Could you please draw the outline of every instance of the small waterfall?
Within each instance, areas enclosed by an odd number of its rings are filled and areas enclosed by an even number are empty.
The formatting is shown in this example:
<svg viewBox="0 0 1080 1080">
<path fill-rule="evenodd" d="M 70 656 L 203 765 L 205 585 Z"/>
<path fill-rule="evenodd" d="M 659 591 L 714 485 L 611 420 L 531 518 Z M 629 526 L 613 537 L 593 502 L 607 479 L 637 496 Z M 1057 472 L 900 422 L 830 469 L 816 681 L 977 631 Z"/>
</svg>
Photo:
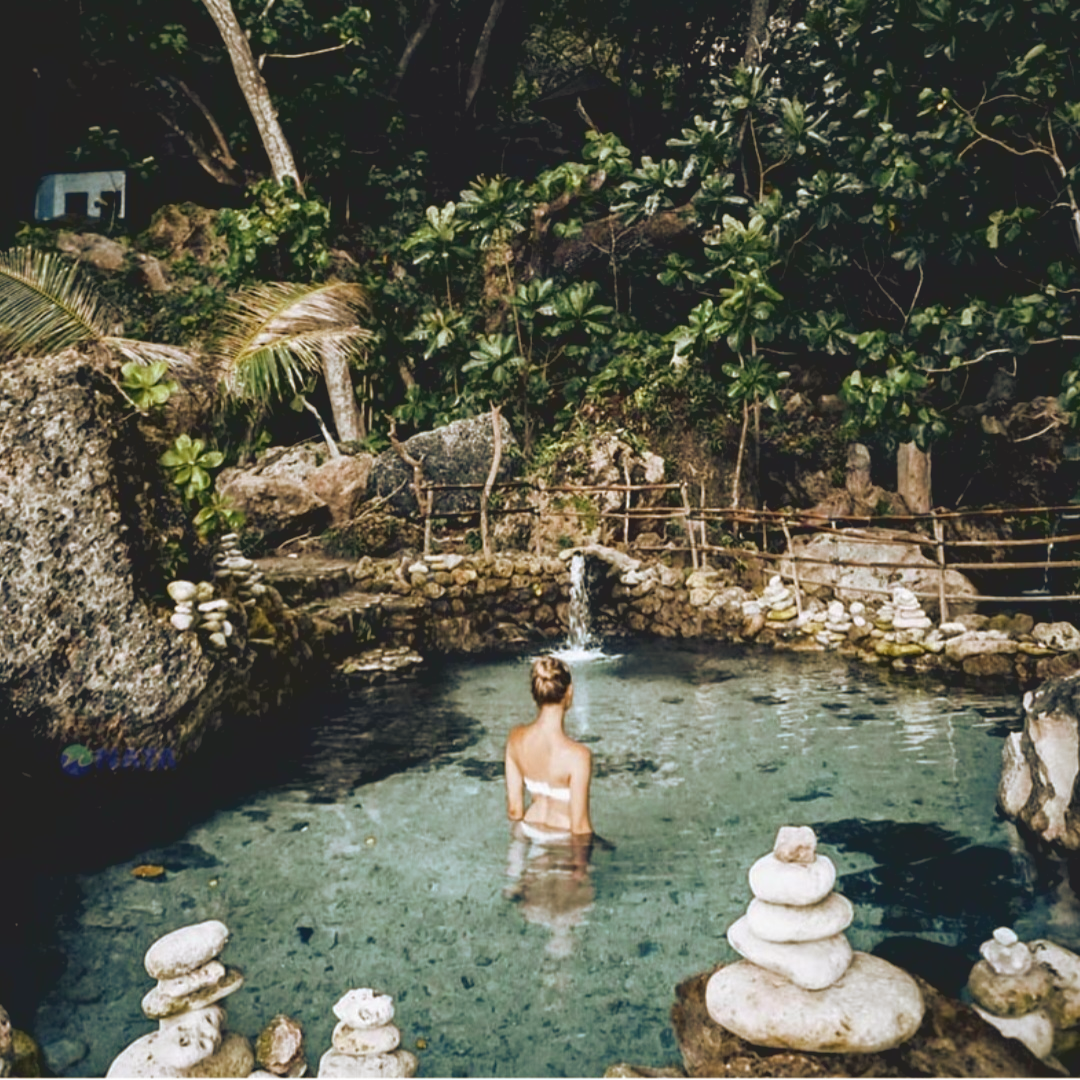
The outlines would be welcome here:
<svg viewBox="0 0 1080 1080">
<path fill-rule="evenodd" d="M 574 554 L 571 559 L 570 571 L 571 579 L 571 587 L 569 605 L 569 634 L 567 644 L 569 651 L 588 652 L 592 644 L 592 636 L 590 626 L 589 600 L 586 581 L 586 569 L 584 555 Z"/>
<path fill-rule="evenodd" d="M 571 558 L 570 568 L 571 588 L 569 607 L 569 634 L 565 645 L 553 654 L 568 662 L 578 662 L 599 659 L 614 659 L 605 654 L 594 638 L 590 626 L 590 609 L 586 578 L 586 565 L 584 556 L 576 552 Z"/>
</svg>

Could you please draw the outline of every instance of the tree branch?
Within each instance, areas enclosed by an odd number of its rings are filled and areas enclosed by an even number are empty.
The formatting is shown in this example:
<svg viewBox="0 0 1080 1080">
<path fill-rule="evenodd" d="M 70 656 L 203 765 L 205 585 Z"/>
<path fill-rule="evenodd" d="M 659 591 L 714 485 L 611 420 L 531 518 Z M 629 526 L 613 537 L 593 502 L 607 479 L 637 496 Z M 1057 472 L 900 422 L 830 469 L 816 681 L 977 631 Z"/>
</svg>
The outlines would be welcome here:
<svg viewBox="0 0 1080 1080">
<path fill-rule="evenodd" d="M 210 126 L 219 147 L 219 151 L 213 155 L 227 168 L 231 170 L 240 168 L 231 153 L 231 149 L 221 129 L 213 115 L 196 92 L 190 88 L 184 81 L 178 78 L 172 78 L 167 81 L 178 87 L 196 107 Z"/>
<path fill-rule="evenodd" d="M 157 115 L 166 125 L 172 131 L 184 139 L 199 165 L 213 178 L 218 182 L 230 186 L 241 187 L 241 183 L 235 178 L 210 154 L 206 150 L 193 134 L 182 127 L 171 117 L 164 112 L 158 111 Z"/>
<path fill-rule="evenodd" d="M 493 32 L 506 0 L 492 0 L 488 15 L 479 38 L 471 69 L 464 102 L 464 111 L 469 112 L 479 88 L 490 47 Z"/>
<path fill-rule="evenodd" d="M 391 97 L 396 95 L 404 78 L 410 63 L 416 51 L 426 35 L 433 21 L 441 0 L 431 0 L 417 28 L 409 39 L 398 63 L 395 75 L 390 85 L 389 92 Z"/>
</svg>

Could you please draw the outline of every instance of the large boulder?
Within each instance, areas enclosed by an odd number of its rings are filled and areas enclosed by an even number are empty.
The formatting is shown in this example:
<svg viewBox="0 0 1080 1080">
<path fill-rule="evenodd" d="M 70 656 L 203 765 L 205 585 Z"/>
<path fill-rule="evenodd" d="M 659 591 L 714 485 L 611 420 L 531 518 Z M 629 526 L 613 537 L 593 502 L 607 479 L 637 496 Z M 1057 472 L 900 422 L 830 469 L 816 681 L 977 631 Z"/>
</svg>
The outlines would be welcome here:
<svg viewBox="0 0 1080 1080">
<path fill-rule="evenodd" d="M 919 544 L 929 543 L 925 537 L 883 528 L 847 529 L 842 535 L 819 533 L 793 542 L 792 549 L 798 560 L 798 581 L 804 589 L 818 587 L 830 589 L 836 599 L 849 603 L 856 601 L 876 605 L 884 601 L 897 585 L 915 592 L 925 610 L 936 611 L 940 576 L 938 564 L 922 553 Z M 945 587 L 947 595 L 976 598 L 979 593 L 971 581 L 958 571 L 945 570 Z M 947 602 L 950 616 L 975 611 L 975 604 L 950 598 Z M 780 563 L 780 574 L 791 581 L 792 567 L 790 559 Z"/>
<path fill-rule="evenodd" d="M 1080 802 L 1075 791 L 1080 764 L 1080 672 L 1066 677 L 1050 679 L 1035 691 L 1029 691 L 1024 698 L 1024 729 L 1009 735 L 1002 750 L 1002 773 L 998 790 L 998 802 L 1003 812 L 1046 842 L 1065 851 L 1080 851 Z"/>
<path fill-rule="evenodd" d="M 307 476 L 306 482 L 309 489 L 329 507 L 334 525 L 339 525 L 351 520 L 366 495 L 374 457 L 370 454 L 359 454 L 354 456 L 344 455 L 326 462 Z"/>
<path fill-rule="evenodd" d="M 486 414 L 474 418 L 456 421 L 444 427 L 415 435 L 402 445 L 409 456 L 422 462 L 424 481 L 435 484 L 484 484 L 491 467 L 494 445 L 494 434 L 490 415 Z M 390 505 L 400 513 L 416 514 L 419 507 L 412 489 L 413 469 L 402 460 L 394 450 L 388 450 L 377 457 L 372 467 L 369 482 L 371 495 L 389 497 Z M 435 492 L 433 511 L 435 515 L 478 510 L 479 490 L 454 490 Z M 502 450 L 497 482 L 513 481 L 520 473 L 520 459 L 516 440 L 505 418 L 500 418 Z"/>
<path fill-rule="evenodd" d="M 672 1008 L 672 1020 L 687 1075 L 705 1077 L 864 1077 L 959 1076 L 1036 1077 L 1060 1075 L 1014 1040 L 1005 1038 L 968 1006 L 945 996 L 923 980 L 914 976 L 926 1006 L 921 1025 L 912 1037 L 894 1048 L 873 1053 L 825 1053 L 757 1047 L 724 1028 L 710 1017 L 705 998 L 711 971 L 690 978 L 676 988 L 677 1003 Z"/>
<path fill-rule="evenodd" d="M 318 532 L 326 528 L 331 520 L 330 508 L 306 484 L 283 475 L 266 474 L 234 468 L 223 470 L 217 480 L 217 490 L 234 508 L 244 512 L 247 527 L 262 533 L 268 545 L 275 546 L 289 539 L 311 531 Z"/>
<path fill-rule="evenodd" d="M 86 357 L 70 352 L 51 358 L 0 365 L 0 737 L 8 746 L 43 747 L 52 752 L 77 743 L 93 749 L 170 751 L 177 760 L 198 746 L 205 733 L 239 711 L 253 671 L 265 661 L 281 681 L 290 667 L 296 629 L 278 649 L 264 649 L 258 660 L 243 643 L 247 618 L 238 610 L 234 645 L 222 652 L 204 649 L 196 633 L 178 633 L 169 622 L 171 607 L 164 603 L 169 547 L 196 548 L 195 537 L 158 463 L 160 448 L 150 444 L 112 381 Z M 273 617 L 283 626 L 291 617 L 280 612 Z"/>
</svg>

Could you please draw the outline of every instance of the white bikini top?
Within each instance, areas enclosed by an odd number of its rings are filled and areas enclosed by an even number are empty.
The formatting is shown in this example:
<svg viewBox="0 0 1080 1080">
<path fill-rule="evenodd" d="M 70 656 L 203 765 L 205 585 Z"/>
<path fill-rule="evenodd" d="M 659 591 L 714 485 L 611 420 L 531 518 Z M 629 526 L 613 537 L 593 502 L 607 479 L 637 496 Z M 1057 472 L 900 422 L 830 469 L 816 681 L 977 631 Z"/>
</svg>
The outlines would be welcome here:
<svg viewBox="0 0 1080 1080">
<path fill-rule="evenodd" d="M 524 782 L 527 791 L 534 796 L 545 796 L 558 801 L 569 803 L 571 798 L 570 787 L 553 787 L 546 782 L 525 777 Z"/>
</svg>

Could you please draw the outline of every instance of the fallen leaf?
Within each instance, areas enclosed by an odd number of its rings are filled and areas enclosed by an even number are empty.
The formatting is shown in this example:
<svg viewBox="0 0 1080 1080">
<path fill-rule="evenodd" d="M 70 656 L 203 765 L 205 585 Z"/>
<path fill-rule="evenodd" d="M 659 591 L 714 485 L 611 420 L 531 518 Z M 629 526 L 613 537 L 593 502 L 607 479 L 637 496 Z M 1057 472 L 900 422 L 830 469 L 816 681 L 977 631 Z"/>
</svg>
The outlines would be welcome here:
<svg viewBox="0 0 1080 1080">
<path fill-rule="evenodd" d="M 160 877 L 165 874 L 165 869 L 162 865 L 147 864 L 144 864 L 134 867 L 131 872 L 133 876 L 142 879 L 152 879 Z"/>
</svg>

